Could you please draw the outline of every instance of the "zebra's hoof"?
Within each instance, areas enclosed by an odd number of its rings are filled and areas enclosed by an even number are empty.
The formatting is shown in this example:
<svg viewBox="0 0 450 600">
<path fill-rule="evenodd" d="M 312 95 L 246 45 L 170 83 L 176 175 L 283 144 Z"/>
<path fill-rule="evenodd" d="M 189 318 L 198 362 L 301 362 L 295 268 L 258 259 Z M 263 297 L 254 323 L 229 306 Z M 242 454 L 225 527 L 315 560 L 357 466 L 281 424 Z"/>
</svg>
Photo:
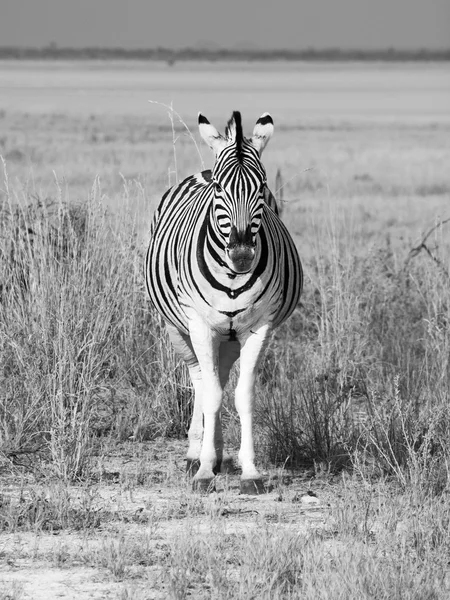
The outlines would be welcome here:
<svg viewBox="0 0 450 600">
<path fill-rule="evenodd" d="M 215 479 L 213 478 L 211 479 L 194 479 L 192 483 L 192 488 L 194 492 L 202 494 L 207 494 L 215 491 Z"/>
<path fill-rule="evenodd" d="M 192 477 L 198 472 L 200 465 L 200 461 L 197 459 L 191 460 L 193 459 L 187 459 L 186 464 L 186 474 L 191 477 Z"/>
<path fill-rule="evenodd" d="M 240 485 L 240 493 L 250 495 L 258 495 L 266 493 L 266 489 L 261 479 L 247 479 L 245 480 L 241 480 Z"/>
</svg>

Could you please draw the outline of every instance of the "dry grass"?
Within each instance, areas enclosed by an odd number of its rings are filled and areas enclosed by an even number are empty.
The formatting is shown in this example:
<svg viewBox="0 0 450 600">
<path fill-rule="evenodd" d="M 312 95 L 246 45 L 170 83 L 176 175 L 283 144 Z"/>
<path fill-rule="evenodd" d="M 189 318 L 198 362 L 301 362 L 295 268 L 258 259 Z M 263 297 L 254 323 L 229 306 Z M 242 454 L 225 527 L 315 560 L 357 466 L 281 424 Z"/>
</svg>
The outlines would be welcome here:
<svg viewBox="0 0 450 600">
<path fill-rule="evenodd" d="M 370 597 L 419 599 L 423 598 L 446 599 L 450 586 L 448 555 L 450 546 L 448 501 L 431 497 L 419 504 L 414 495 L 382 480 L 371 483 L 360 481 L 358 477 L 342 476 L 333 483 L 317 480 L 315 486 L 319 496 L 330 501 L 330 507 L 320 509 L 319 520 L 312 520 L 290 494 L 264 508 L 259 500 L 250 504 L 238 499 L 235 492 L 211 498 L 186 497 L 179 484 L 173 484 L 173 498 L 178 494 L 186 498 L 173 513 L 174 499 L 163 506 L 155 500 L 154 510 L 138 514 L 125 510 L 115 511 L 95 529 L 80 529 L 46 541 L 44 530 L 36 530 L 34 547 L 26 533 L 16 534 L 15 546 L 6 541 L 2 554 L 7 564 L 26 567 L 26 574 L 36 577 L 29 565 L 68 575 L 79 572 L 95 574 L 102 590 L 115 590 L 113 597 L 160 598 L 303 598 L 346 599 Z M 12 580 L 9 572 L 9 587 L 20 590 L 20 577 Z M 21 534 L 23 541 L 20 553 L 17 542 Z"/>
<path fill-rule="evenodd" d="M 200 168 L 193 142 L 169 123 L 147 130 L 137 118 L 81 117 L 61 115 L 34 116 L 5 112 L 0 115 L 5 173 L 0 199 L 0 443 L 2 479 L 13 486 L 0 495 L 0 528 L 4 535 L 27 539 L 20 552 L 6 541 L 0 552 L 10 565 L 26 560 L 57 572 L 93 568 L 117 598 L 375 598 L 441 599 L 448 597 L 450 426 L 450 338 L 449 223 L 438 226 L 426 242 L 439 264 L 423 251 L 408 259 L 409 252 L 431 226 L 448 216 L 448 126 L 344 124 L 279 131 L 265 159 L 271 179 L 280 166 L 284 179 L 285 219 L 298 243 L 308 276 L 301 306 L 272 339 L 260 376 L 256 424 L 258 457 L 274 486 L 268 509 L 237 499 L 233 476 L 223 481 L 223 491 L 209 499 L 193 496 L 183 477 L 183 446 L 170 447 L 170 439 L 185 436 L 190 414 L 190 387 L 185 370 L 171 350 L 158 317 L 149 308 L 142 280 L 142 261 L 150 215 L 174 170 L 174 149 L 180 178 Z M 231 393 L 227 391 L 224 418 L 228 447 L 233 454 L 238 441 L 238 425 Z M 296 498 L 312 486 L 322 500 L 319 527 Z M 0 598 L 23 598 L 25 583 L 8 575 L 0 592 Z M 64 538 L 47 549 L 45 534 L 72 531 L 78 542 Z"/>
</svg>

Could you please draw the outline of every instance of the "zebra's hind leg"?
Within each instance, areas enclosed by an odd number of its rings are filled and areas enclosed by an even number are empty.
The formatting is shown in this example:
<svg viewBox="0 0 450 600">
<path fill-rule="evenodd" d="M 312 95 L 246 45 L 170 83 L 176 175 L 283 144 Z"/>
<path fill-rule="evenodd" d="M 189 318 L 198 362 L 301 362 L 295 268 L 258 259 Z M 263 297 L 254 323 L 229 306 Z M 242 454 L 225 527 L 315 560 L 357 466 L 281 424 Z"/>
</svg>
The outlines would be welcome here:
<svg viewBox="0 0 450 600">
<path fill-rule="evenodd" d="M 175 350 L 180 357 L 184 359 L 188 367 L 191 379 L 194 389 L 194 402 L 193 413 L 190 426 L 188 433 L 189 445 L 186 457 L 186 471 L 189 476 L 194 476 L 197 472 L 200 466 L 200 456 L 203 434 L 203 420 L 201 399 L 202 389 L 202 379 L 199 364 L 192 345 L 189 336 L 183 334 L 167 323 L 166 327 Z"/>
<path fill-rule="evenodd" d="M 240 355 L 240 345 L 238 341 L 228 341 L 220 343 L 219 352 L 219 372 L 220 384 L 223 390 L 228 382 L 230 372 L 233 365 Z M 232 467 L 232 460 L 230 456 L 224 456 L 223 451 L 223 439 L 221 417 L 220 413 L 216 428 L 215 441 L 217 456 L 217 461 L 213 472 L 217 474 L 222 472 L 227 473 Z"/>
<path fill-rule="evenodd" d="M 266 492 L 263 483 L 254 461 L 255 457 L 253 439 L 253 411 L 257 368 L 264 351 L 270 335 L 270 325 L 264 325 L 250 332 L 242 343 L 240 361 L 240 374 L 235 393 L 235 402 L 241 425 L 241 444 L 239 454 L 239 461 L 242 468 L 241 485 L 241 493 L 248 494 L 260 494 Z"/>
<path fill-rule="evenodd" d="M 189 367 L 189 371 L 192 383 L 194 388 L 193 411 L 191 422 L 188 433 L 189 445 L 186 457 L 186 471 L 189 476 L 195 476 L 199 469 L 200 465 L 200 456 L 203 434 L 203 417 L 201 401 L 202 381 L 200 369 L 198 363 L 194 366 Z"/>
</svg>

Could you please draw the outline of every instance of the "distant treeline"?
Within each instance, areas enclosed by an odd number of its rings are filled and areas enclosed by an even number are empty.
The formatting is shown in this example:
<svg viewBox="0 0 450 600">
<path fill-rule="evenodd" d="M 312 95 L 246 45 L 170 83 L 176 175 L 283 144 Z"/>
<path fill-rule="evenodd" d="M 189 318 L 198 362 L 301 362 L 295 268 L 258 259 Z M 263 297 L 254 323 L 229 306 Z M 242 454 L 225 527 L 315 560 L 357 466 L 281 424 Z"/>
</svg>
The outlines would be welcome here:
<svg viewBox="0 0 450 600">
<path fill-rule="evenodd" d="M 158 48 L 150 49 L 146 48 L 140 49 L 110 48 L 92 47 L 80 48 L 60 47 L 54 44 L 42 48 L 26 47 L 0 47 L 0 59 L 45 59 L 60 60 L 75 59 L 79 60 L 88 59 L 106 60 L 115 59 L 122 59 L 162 61 L 172 64 L 178 61 L 322 61 L 445 61 L 450 60 L 450 49 L 434 50 L 429 49 L 401 50 L 392 48 L 375 50 L 338 49 L 334 48 L 324 49 L 279 50 L 243 49 L 206 49 L 188 48 L 180 49 Z"/>
</svg>

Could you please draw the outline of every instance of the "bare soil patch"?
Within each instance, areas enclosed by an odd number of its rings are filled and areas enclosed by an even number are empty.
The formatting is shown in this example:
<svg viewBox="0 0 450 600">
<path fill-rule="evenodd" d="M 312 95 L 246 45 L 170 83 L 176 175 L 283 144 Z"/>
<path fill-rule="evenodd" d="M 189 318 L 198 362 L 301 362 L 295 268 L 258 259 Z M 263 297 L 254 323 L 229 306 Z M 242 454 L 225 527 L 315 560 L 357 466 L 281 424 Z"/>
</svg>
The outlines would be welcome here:
<svg viewBox="0 0 450 600">
<path fill-rule="evenodd" d="M 0 539 L 0 589 L 9 590 L 3 598 L 43 599 L 54 598 L 79 599 L 128 597 L 129 589 L 145 589 L 145 598 L 159 598 L 172 597 L 165 567 L 166 558 L 172 549 L 189 538 L 207 539 L 212 536 L 245 536 L 248 532 L 267 525 L 304 534 L 313 529 L 327 530 L 329 526 L 330 504 L 333 494 L 330 487 L 322 483 L 310 484 L 303 474 L 272 470 L 265 472 L 268 493 L 260 496 L 239 495 L 239 471 L 217 477 L 216 491 L 204 497 L 194 493 L 184 473 L 185 442 L 160 440 L 141 444 L 122 444 L 106 455 L 98 456 L 93 482 L 70 486 L 61 502 L 60 485 L 52 482 L 41 484 L 30 480 L 26 483 L 4 472 L 1 486 L 3 503 L 11 515 L 21 504 L 28 506 L 28 523 L 19 522 L 13 531 L 2 532 Z M 69 525 L 63 527 L 63 512 Z M 33 506 L 35 511 L 34 517 L 30 515 Z"/>
</svg>

